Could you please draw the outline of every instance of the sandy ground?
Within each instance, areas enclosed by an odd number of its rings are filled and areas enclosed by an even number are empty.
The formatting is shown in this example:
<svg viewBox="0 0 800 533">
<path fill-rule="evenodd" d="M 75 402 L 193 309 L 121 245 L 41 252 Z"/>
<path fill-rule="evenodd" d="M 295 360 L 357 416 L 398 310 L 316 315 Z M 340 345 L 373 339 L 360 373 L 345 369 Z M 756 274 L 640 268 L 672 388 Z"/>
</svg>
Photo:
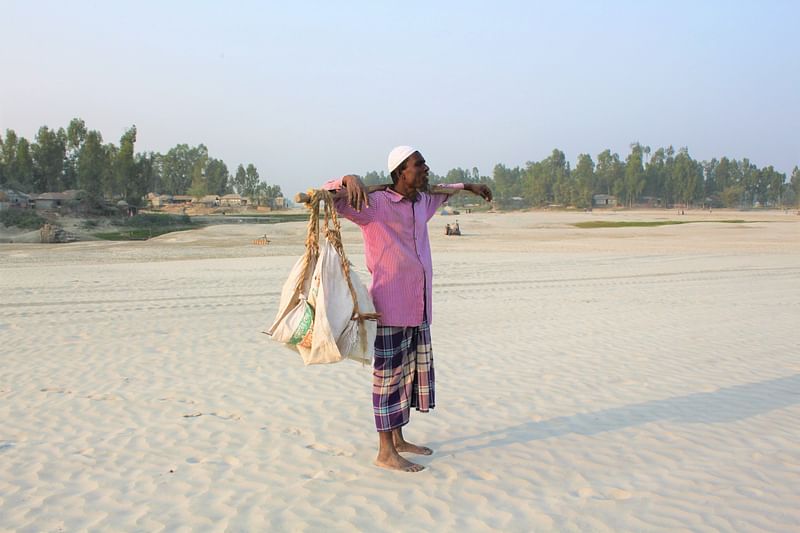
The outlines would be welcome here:
<svg viewBox="0 0 800 533">
<path fill-rule="evenodd" d="M 686 212 L 595 213 L 472 214 L 458 217 L 464 237 L 444 237 L 444 225 L 454 218 L 436 216 L 430 224 L 435 270 L 433 342 L 437 373 L 437 409 L 413 416 L 406 437 L 437 450 L 419 461 L 428 468 L 417 475 L 389 472 L 372 466 L 376 445 L 370 402 L 370 369 L 351 362 L 322 367 L 302 367 L 299 357 L 259 333 L 273 318 L 282 282 L 302 248 L 304 224 L 220 226 L 162 236 L 147 242 L 83 242 L 58 245 L 0 244 L 0 530 L 37 531 L 420 531 L 800 531 L 800 340 L 800 217 L 793 213 Z M 582 230 L 569 225 L 577 220 L 705 220 L 710 222 L 676 226 Z M 364 271 L 358 229 L 348 223 L 343 232 L 356 270 Z M 266 231 L 272 241 L 267 247 L 250 243 Z M 711 222 L 724 219 L 748 219 L 746 225 Z"/>
</svg>

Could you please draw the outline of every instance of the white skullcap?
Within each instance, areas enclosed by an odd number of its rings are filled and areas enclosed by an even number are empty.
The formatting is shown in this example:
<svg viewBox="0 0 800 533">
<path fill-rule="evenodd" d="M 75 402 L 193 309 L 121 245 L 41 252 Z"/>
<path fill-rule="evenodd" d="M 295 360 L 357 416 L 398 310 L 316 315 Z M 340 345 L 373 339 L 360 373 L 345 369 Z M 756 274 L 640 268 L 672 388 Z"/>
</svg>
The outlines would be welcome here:
<svg viewBox="0 0 800 533">
<path fill-rule="evenodd" d="M 410 146 L 398 146 L 391 150 L 388 156 L 388 168 L 390 173 L 394 171 L 398 167 L 410 156 L 418 150 Z"/>
</svg>

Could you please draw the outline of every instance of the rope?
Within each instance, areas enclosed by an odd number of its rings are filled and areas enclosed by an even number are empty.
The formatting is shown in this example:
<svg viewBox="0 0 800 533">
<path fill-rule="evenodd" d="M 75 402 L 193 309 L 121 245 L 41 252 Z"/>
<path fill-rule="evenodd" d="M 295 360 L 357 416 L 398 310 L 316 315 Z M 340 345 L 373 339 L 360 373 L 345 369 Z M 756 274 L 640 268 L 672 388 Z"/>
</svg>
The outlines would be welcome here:
<svg viewBox="0 0 800 533">
<path fill-rule="evenodd" d="M 315 190 L 310 198 L 309 205 L 311 210 L 306 241 L 306 252 L 304 256 L 304 274 L 296 289 L 298 291 L 302 291 L 304 283 L 319 256 L 319 232 L 320 204 L 324 202 L 324 211 L 323 226 L 326 237 L 338 254 L 353 304 L 353 312 L 350 319 L 359 321 L 359 334 L 362 351 L 366 351 L 366 331 L 364 327 L 364 320 L 376 320 L 380 317 L 380 313 L 362 313 L 359 308 L 357 295 L 351 279 L 350 262 L 347 258 L 341 238 L 341 226 L 335 208 L 333 195 L 328 190 Z"/>
</svg>

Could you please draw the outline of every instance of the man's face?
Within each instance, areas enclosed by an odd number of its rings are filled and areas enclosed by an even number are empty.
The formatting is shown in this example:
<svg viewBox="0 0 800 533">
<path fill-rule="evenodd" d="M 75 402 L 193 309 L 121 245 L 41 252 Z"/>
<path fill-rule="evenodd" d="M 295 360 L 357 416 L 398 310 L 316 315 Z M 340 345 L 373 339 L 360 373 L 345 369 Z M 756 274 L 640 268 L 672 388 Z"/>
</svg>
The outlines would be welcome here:
<svg viewBox="0 0 800 533">
<path fill-rule="evenodd" d="M 417 190 L 426 190 L 428 185 L 428 177 L 429 169 L 422 155 L 418 152 L 414 152 L 408 159 L 405 167 L 400 177 L 409 188 Z"/>
</svg>

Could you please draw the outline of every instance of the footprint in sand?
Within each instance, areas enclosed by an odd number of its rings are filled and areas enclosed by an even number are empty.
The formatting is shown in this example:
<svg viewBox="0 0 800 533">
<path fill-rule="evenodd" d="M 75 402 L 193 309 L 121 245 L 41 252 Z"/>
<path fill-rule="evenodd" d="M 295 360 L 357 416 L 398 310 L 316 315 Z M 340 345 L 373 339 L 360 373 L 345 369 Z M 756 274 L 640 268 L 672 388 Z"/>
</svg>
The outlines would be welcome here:
<svg viewBox="0 0 800 533">
<path fill-rule="evenodd" d="M 209 415 L 226 420 L 241 420 L 241 415 L 236 413 L 214 412 L 209 413 Z"/>
<path fill-rule="evenodd" d="M 590 487 L 583 487 L 577 490 L 577 495 L 581 498 L 610 499 L 608 500 L 622 501 L 630 499 L 633 495 L 631 493 L 625 490 L 616 488 L 609 489 L 602 495 L 598 494 L 595 490 Z"/>
<path fill-rule="evenodd" d="M 117 400 L 120 398 L 112 394 L 91 394 L 87 396 L 85 397 L 92 400 L 100 401 L 109 400 Z"/>
<path fill-rule="evenodd" d="M 189 404 L 190 405 L 195 404 L 197 403 L 193 400 L 187 399 L 177 399 L 174 397 L 163 397 L 158 399 L 160 400 L 158 401 L 175 401 L 179 403 Z"/>
<path fill-rule="evenodd" d="M 210 461 L 206 458 L 188 457 L 186 460 L 187 463 L 193 465 L 209 463 L 212 464 L 223 464 L 229 466 L 238 466 L 242 463 L 239 459 L 234 456 L 227 456 L 222 459 L 215 461 Z"/>
<path fill-rule="evenodd" d="M 241 420 L 241 415 L 234 413 L 223 413 L 211 412 L 207 413 L 199 412 L 183 414 L 183 418 L 194 418 L 199 417 L 204 415 L 213 416 L 226 420 Z"/>
<path fill-rule="evenodd" d="M 297 437 L 309 437 L 308 433 L 299 428 L 293 427 L 287 428 L 281 432 L 285 435 Z"/>
<path fill-rule="evenodd" d="M 57 387 L 46 387 L 48 388 L 43 388 L 39 390 L 42 392 L 46 392 L 64 394 L 72 394 L 72 391 Z"/>
<path fill-rule="evenodd" d="M 490 472 L 481 470 L 477 470 L 473 472 L 475 478 L 485 481 L 493 481 L 497 479 L 496 475 Z"/>
<path fill-rule="evenodd" d="M 358 476 L 351 474 L 346 474 L 334 471 L 335 470 L 322 470 L 310 475 L 304 476 L 308 482 L 313 481 L 351 481 L 358 478 Z"/>
<path fill-rule="evenodd" d="M 631 499 L 632 494 L 626 490 L 614 488 L 608 491 L 608 498 L 619 501 Z"/>
<path fill-rule="evenodd" d="M 86 449 L 79 450 L 73 453 L 77 454 L 75 455 L 80 455 L 85 457 L 90 458 L 94 455 L 95 451 L 94 448 L 84 448 Z"/>
<path fill-rule="evenodd" d="M 353 454 L 344 450 L 339 449 L 327 446 L 328 445 L 317 443 L 312 443 L 314 444 L 307 445 L 306 448 L 322 453 L 333 456 L 337 456 L 352 457 Z"/>
</svg>

